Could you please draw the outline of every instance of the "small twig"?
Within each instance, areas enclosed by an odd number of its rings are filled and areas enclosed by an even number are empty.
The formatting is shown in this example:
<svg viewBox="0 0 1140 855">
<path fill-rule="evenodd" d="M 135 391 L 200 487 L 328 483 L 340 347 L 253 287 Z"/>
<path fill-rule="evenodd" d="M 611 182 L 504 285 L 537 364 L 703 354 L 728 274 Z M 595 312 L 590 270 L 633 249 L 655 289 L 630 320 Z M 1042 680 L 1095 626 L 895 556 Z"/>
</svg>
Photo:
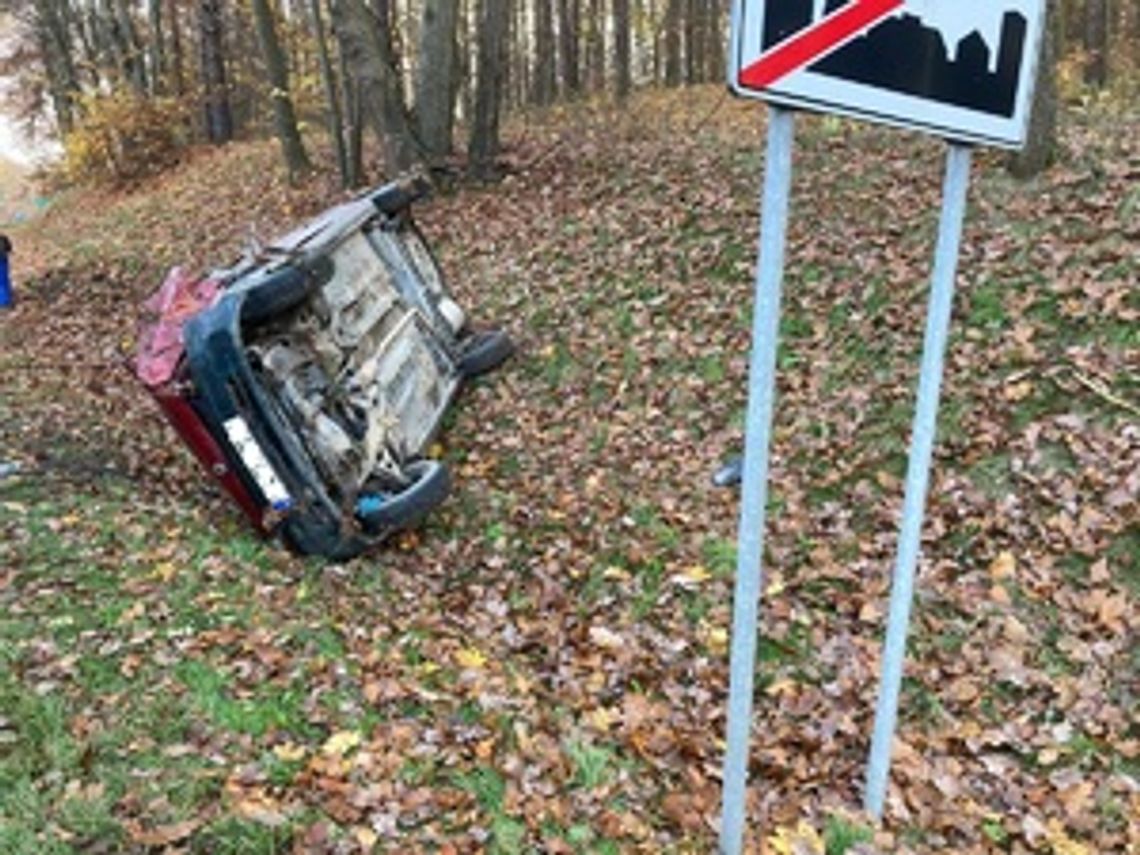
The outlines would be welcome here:
<svg viewBox="0 0 1140 855">
<path fill-rule="evenodd" d="M 1140 418 L 1140 407 L 1114 393 L 1102 383 L 1082 373 L 1074 366 L 1070 366 L 1070 370 L 1074 379 L 1081 385 L 1106 402 L 1114 405 Z"/>
</svg>

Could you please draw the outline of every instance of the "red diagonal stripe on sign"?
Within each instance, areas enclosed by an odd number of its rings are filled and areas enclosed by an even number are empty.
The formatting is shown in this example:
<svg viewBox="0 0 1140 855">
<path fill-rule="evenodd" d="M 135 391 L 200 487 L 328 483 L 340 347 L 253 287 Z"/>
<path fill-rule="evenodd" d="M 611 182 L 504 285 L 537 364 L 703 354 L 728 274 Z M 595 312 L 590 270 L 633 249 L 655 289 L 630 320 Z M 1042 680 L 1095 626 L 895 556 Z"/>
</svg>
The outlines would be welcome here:
<svg viewBox="0 0 1140 855">
<path fill-rule="evenodd" d="M 784 40 L 754 63 L 742 69 L 739 75 L 739 85 L 749 88 L 763 88 L 771 85 L 787 75 L 817 60 L 863 29 L 875 24 L 904 5 L 905 0 L 855 0 L 827 17 Z"/>
</svg>

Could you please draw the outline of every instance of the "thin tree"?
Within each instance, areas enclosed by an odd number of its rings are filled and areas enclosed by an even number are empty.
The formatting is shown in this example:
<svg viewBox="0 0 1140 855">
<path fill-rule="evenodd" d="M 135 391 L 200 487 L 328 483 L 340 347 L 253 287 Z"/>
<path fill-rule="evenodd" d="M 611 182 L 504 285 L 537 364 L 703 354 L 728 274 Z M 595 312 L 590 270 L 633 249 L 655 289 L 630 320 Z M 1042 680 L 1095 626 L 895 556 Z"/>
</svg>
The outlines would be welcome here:
<svg viewBox="0 0 1140 855">
<path fill-rule="evenodd" d="M 456 38 L 458 15 L 458 0 L 424 0 L 421 24 L 418 74 L 416 80 L 415 112 L 419 139 L 430 159 L 436 160 L 447 157 L 452 152 L 457 70 L 457 51 Z"/>
<path fill-rule="evenodd" d="M 178 4 L 177 0 L 167 0 L 167 24 L 170 35 L 171 56 L 170 61 L 173 90 L 177 95 L 183 95 L 186 89 L 185 78 L 183 44 Z"/>
<path fill-rule="evenodd" d="M 667 6 L 664 26 L 665 84 L 671 87 L 677 86 L 681 83 L 682 71 L 681 46 L 682 16 L 682 4 L 685 0 L 667 0 Z"/>
<path fill-rule="evenodd" d="M 532 100 L 536 105 L 545 106 L 553 102 L 555 94 L 556 70 L 556 62 L 554 44 L 553 19 L 551 0 L 534 0 L 534 28 L 533 83 Z"/>
<path fill-rule="evenodd" d="M 623 100 L 628 97 L 632 86 L 631 63 L 631 35 L 630 0 L 613 0 L 614 48 L 615 92 L 618 99 Z"/>
<path fill-rule="evenodd" d="M 276 29 L 274 15 L 268 0 L 251 0 L 251 8 L 257 33 L 259 46 L 271 89 L 274 129 L 280 144 L 290 180 L 312 169 L 300 135 L 293 102 L 289 92 L 288 70 Z"/>
<path fill-rule="evenodd" d="M 581 11 L 580 0 L 558 0 L 559 24 L 559 38 L 561 66 L 562 91 L 571 99 L 581 91 L 581 80 L 579 68 L 579 22 Z"/>
<path fill-rule="evenodd" d="M 80 85 L 65 15 L 67 9 L 61 9 L 58 0 L 35 0 L 32 18 L 37 45 L 43 64 L 49 92 L 56 121 L 62 134 L 66 135 L 75 126 L 76 100 L 80 92 Z"/>
<path fill-rule="evenodd" d="M 149 78 L 152 95 L 164 94 L 167 74 L 164 25 L 163 16 L 163 0 L 149 0 L 147 8 L 148 12 L 149 42 Z"/>
<path fill-rule="evenodd" d="M 469 170 L 474 179 L 485 180 L 496 178 L 498 173 L 496 161 L 500 146 L 499 127 L 503 72 L 507 56 L 507 27 L 510 10 L 508 0 L 479 0 L 478 25 L 476 29 L 479 35 L 477 48 L 476 85 L 470 138 L 468 148 Z"/>
<path fill-rule="evenodd" d="M 346 148 L 340 97 L 335 73 L 331 61 L 321 10 L 321 0 L 310 0 L 310 12 L 313 25 L 320 71 L 328 109 L 328 123 L 330 136 L 333 141 L 339 175 L 343 186 L 347 188 L 353 186 L 348 161 L 348 153 Z"/>
<path fill-rule="evenodd" d="M 1027 143 L 1025 147 L 1011 156 L 1008 164 L 1009 170 L 1014 176 L 1025 179 L 1037 175 L 1049 165 L 1053 158 L 1056 146 L 1058 105 L 1056 77 L 1056 60 L 1061 32 L 1060 23 L 1060 0 L 1048 0 L 1046 7 L 1046 18 L 1039 69 L 1031 111 Z"/>
<path fill-rule="evenodd" d="M 222 0 L 200 0 L 198 10 L 201 74 L 205 98 L 204 104 L 207 139 L 216 145 L 233 140 L 234 126 L 227 84 L 226 62 L 223 39 Z"/>
<path fill-rule="evenodd" d="M 590 90 L 599 91 L 605 89 L 606 71 L 605 44 L 605 35 L 606 25 L 604 0 L 589 0 L 588 22 L 589 22 L 586 44 L 586 62 L 588 73 Z"/>
<path fill-rule="evenodd" d="M 1098 88 L 1103 88 L 1108 82 L 1108 46 L 1109 8 L 1107 0 L 1085 0 L 1083 30 L 1083 41 L 1085 53 L 1084 79 L 1086 84 Z"/>
</svg>

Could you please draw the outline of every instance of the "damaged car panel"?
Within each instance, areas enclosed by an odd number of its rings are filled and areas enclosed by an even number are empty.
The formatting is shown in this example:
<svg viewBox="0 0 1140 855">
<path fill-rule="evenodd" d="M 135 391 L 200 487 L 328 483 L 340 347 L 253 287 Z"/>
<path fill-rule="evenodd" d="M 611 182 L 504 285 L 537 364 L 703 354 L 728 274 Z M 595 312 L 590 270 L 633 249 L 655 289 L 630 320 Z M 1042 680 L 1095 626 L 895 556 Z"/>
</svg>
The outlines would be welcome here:
<svg viewBox="0 0 1140 855">
<path fill-rule="evenodd" d="M 279 533 L 295 551 L 338 558 L 354 555 L 420 518 L 445 498 L 450 484 L 444 466 L 422 457 L 464 379 L 498 365 L 513 349 L 505 332 L 471 332 L 465 315 L 448 292 L 440 270 L 409 210 L 423 185 L 402 181 L 329 211 L 230 270 L 204 281 L 169 280 L 150 304 L 160 317 L 144 334 L 137 371 L 180 434 L 262 531 Z"/>
</svg>

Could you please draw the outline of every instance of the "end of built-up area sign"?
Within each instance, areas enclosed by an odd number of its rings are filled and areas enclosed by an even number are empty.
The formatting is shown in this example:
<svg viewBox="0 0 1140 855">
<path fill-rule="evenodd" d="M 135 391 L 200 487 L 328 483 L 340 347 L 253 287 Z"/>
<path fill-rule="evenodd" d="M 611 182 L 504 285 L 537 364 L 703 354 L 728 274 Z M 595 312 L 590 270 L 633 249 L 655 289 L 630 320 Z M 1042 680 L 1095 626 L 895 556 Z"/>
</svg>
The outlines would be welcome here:
<svg viewBox="0 0 1140 855">
<path fill-rule="evenodd" d="M 764 527 L 776 385 L 775 380 L 788 207 L 791 182 L 794 108 L 834 113 L 925 131 L 948 139 L 949 146 L 900 525 L 881 666 L 880 684 L 868 759 L 864 803 L 869 815 L 882 818 L 888 793 L 890 757 L 899 706 L 909 618 L 913 601 L 936 429 L 938 405 L 970 175 L 970 143 L 1019 148 L 1025 144 L 1045 20 L 1045 0 L 734 0 L 728 83 L 736 93 L 770 102 L 752 340 L 733 618 L 720 848 L 722 855 L 739 855 L 743 847 L 760 596 L 763 589 Z"/>
<path fill-rule="evenodd" d="M 786 106 L 835 113 L 926 131 L 950 139 L 1019 149 L 1025 141 L 1044 17 L 1043 0 L 738 0 L 734 7 L 729 80 L 735 92 Z"/>
</svg>

